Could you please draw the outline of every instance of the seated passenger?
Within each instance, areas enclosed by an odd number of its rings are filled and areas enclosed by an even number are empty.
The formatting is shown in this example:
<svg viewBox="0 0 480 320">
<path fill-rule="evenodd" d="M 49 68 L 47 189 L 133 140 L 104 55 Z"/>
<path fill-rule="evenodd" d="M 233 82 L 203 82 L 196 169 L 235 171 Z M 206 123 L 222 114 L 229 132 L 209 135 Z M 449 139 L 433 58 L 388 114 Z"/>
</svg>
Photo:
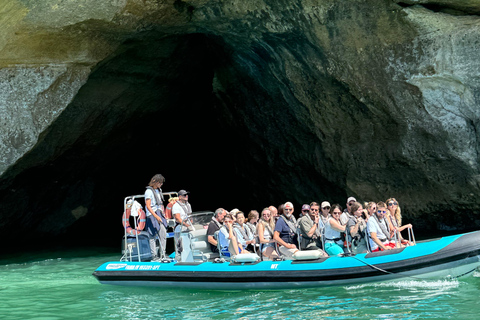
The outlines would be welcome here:
<svg viewBox="0 0 480 320">
<path fill-rule="evenodd" d="M 257 225 L 257 233 L 259 238 L 260 246 L 261 251 L 263 256 L 269 259 L 274 259 L 278 258 L 278 256 L 275 247 L 275 240 L 273 240 L 275 224 L 274 218 L 269 208 L 264 208 L 261 214 L 261 218 Z"/>
<path fill-rule="evenodd" d="M 254 234 L 252 234 L 250 228 L 248 227 L 244 224 L 245 218 L 244 214 L 241 210 L 236 213 L 236 221 L 233 226 L 238 240 L 239 246 L 241 246 L 243 250 L 249 252 L 246 247 L 250 247 L 251 252 L 255 251 L 253 247 L 255 244 Z"/>
<path fill-rule="evenodd" d="M 258 211 L 254 210 L 251 210 L 248 215 L 247 220 L 245 224 L 249 227 L 252 233 L 256 238 L 257 236 L 257 231 L 256 233 L 257 227 L 257 223 L 259 219 L 259 215 Z"/>
<path fill-rule="evenodd" d="M 281 254 L 288 258 L 292 257 L 294 253 L 298 251 L 297 244 L 297 240 L 296 229 L 297 229 L 295 216 L 294 218 L 293 214 L 294 208 L 292 202 L 286 202 L 283 209 L 284 212 L 278 219 L 275 226 L 274 233 L 274 239 L 279 245 L 279 250 Z"/>
<path fill-rule="evenodd" d="M 299 220 L 298 225 L 301 237 L 300 245 L 302 250 L 316 250 L 320 251 L 323 256 L 328 256 L 322 249 L 322 243 L 321 239 L 322 235 L 322 223 L 319 216 L 319 205 L 315 201 L 311 203 L 309 213 Z"/>
<path fill-rule="evenodd" d="M 363 253 L 367 252 L 366 235 L 366 231 L 367 225 L 365 220 L 363 217 L 364 211 L 362 206 L 359 202 L 355 202 L 352 206 L 353 217 L 348 220 L 346 226 L 348 233 L 348 243 L 351 249 L 351 252 L 355 254 L 359 253 Z"/>
<path fill-rule="evenodd" d="M 215 233 L 219 231 L 222 226 L 224 218 L 227 213 L 227 211 L 226 210 L 222 208 L 218 208 L 215 212 L 214 217 L 212 217 L 212 221 L 209 224 L 207 230 L 207 241 L 209 242 L 211 251 L 214 252 L 218 252 L 217 241 L 215 238 Z"/>
<path fill-rule="evenodd" d="M 239 243 L 233 226 L 234 218 L 231 214 L 227 214 L 224 219 L 224 225 L 220 229 L 218 235 L 218 241 L 221 248 L 221 253 L 227 256 L 234 256 L 240 253 L 247 253 L 243 249 Z"/>
<path fill-rule="evenodd" d="M 397 236 L 399 237 L 399 241 L 404 245 L 411 245 L 414 243 L 410 243 L 402 237 L 401 232 L 402 231 L 408 228 L 410 229 L 413 228 L 411 224 L 407 224 L 402 226 L 402 219 L 401 210 L 397 201 L 395 198 L 391 198 L 386 201 L 386 202 L 388 210 L 386 217 L 392 223 L 393 227 L 397 232 Z"/>
<path fill-rule="evenodd" d="M 344 252 L 343 242 L 341 233 L 345 232 L 345 226 L 340 223 L 340 216 L 342 213 L 342 208 L 339 204 L 335 204 L 331 206 L 330 213 L 331 217 L 327 221 L 325 228 L 325 250 L 329 256 L 337 256 L 343 254 Z"/>
<path fill-rule="evenodd" d="M 321 205 L 321 208 L 320 217 L 324 227 L 331 216 L 330 213 L 331 206 L 329 202 L 327 201 L 323 201 Z"/>
<path fill-rule="evenodd" d="M 373 215 L 374 215 L 377 209 L 377 206 L 375 202 L 368 202 L 367 206 L 365 207 L 367 208 L 366 221 Z"/>
<path fill-rule="evenodd" d="M 270 211 L 273 218 L 275 222 L 278 220 L 279 211 L 282 210 L 283 213 L 283 203 L 278 209 L 274 206 L 269 206 L 268 208 Z"/>
<path fill-rule="evenodd" d="M 389 226 L 385 218 L 384 218 L 387 212 L 386 206 L 384 202 L 378 202 L 377 205 L 377 211 L 369 219 L 367 223 L 367 228 L 369 237 L 369 241 L 370 247 L 372 252 L 387 250 L 389 250 L 396 247 L 395 243 L 390 240 L 390 233 Z"/>
</svg>

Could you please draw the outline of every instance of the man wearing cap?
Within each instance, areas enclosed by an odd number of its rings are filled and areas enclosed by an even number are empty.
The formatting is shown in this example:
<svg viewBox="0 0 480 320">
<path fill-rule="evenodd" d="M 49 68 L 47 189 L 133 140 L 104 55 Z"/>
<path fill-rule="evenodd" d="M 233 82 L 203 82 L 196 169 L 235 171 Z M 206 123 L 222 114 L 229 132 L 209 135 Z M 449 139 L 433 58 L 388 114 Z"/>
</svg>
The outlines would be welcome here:
<svg viewBox="0 0 480 320">
<path fill-rule="evenodd" d="M 331 204 L 327 201 L 323 201 L 321 204 L 321 208 L 320 217 L 323 224 L 324 225 L 326 224 L 330 216 L 330 212 Z"/>
<path fill-rule="evenodd" d="M 191 222 L 188 218 L 188 215 L 192 213 L 191 205 L 188 201 L 188 192 L 184 190 L 180 190 L 178 193 L 179 199 L 172 207 L 172 214 L 175 218 L 176 226 L 174 230 L 174 235 L 176 255 L 176 259 L 179 260 L 181 255 L 180 254 L 182 251 L 182 245 L 180 241 L 180 235 L 182 231 L 190 230 L 188 229 L 191 228 Z"/>
<path fill-rule="evenodd" d="M 287 202 L 284 206 L 284 213 L 281 215 L 276 223 L 274 231 L 274 240 L 280 245 L 279 249 L 282 254 L 287 257 L 292 257 L 294 253 L 298 251 L 297 245 L 296 224 L 296 220 L 293 214 L 294 209 L 292 202 Z"/>
<path fill-rule="evenodd" d="M 299 218 L 300 219 L 304 217 L 308 214 L 310 213 L 310 205 L 306 204 L 303 204 L 302 206 L 302 210 L 300 215 Z"/>
<path fill-rule="evenodd" d="M 351 208 L 354 203 L 356 202 L 356 198 L 352 197 L 349 197 L 347 200 L 346 207 L 340 217 L 340 223 L 345 226 L 349 219 L 350 219 L 354 217 L 352 211 L 351 213 Z"/>
<path fill-rule="evenodd" d="M 322 247 L 321 236 L 322 238 L 322 228 L 323 224 L 319 216 L 319 206 L 317 202 L 312 202 L 309 207 L 310 207 L 309 213 L 299 220 L 298 224 L 301 236 L 301 241 L 300 245 L 302 250 L 318 250 L 323 254 L 321 255 L 327 256 L 325 252 L 321 249 Z"/>
</svg>

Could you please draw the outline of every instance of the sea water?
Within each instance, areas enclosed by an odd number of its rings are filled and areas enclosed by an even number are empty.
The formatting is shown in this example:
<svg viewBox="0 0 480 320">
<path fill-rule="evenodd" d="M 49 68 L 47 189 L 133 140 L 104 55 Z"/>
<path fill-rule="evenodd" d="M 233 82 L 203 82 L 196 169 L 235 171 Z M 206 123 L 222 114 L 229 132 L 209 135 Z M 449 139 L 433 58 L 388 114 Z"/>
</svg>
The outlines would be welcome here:
<svg viewBox="0 0 480 320">
<path fill-rule="evenodd" d="M 118 260 L 119 255 L 110 249 L 91 249 L 85 250 L 77 249 L 68 251 L 54 250 L 35 254 L 17 255 L 0 261 L 0 320 L 27 319 L 50 320 L 61 319 L 159 319 L 166 318 L 189 319 L 411 319 L 480 319 L 480 278 L 475 275 L 467 278 L 430 280 L 409 279 L 393 282 L 324 288 L 287 290 L 213 291 L 112 286 L 100 284 L 91 274 L 102 262 Z"/>
</svg>

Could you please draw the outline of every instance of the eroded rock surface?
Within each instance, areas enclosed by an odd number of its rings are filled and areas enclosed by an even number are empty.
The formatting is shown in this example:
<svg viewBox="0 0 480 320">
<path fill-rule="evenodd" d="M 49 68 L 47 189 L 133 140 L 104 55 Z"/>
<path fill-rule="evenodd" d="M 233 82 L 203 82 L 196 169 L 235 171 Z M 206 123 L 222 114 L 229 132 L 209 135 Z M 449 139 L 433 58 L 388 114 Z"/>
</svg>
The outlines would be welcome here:
<svg viewBox="0 0 480 320">
<path fill-rule="evenodd" d="M 191 189 L 196 209 L 242 207 L 244 211 L 290 200 L 298 204 L 313 201 L 344 202 L 348 194 L 366 201 L 383 200 L 393 196 L 400 200 L 405 218 L 420 228 L 471 228 L 479 225 L 479 171 L 478 144 L 480 92 L 480 21 L 478 17 L 480 2 L 420 1 L 333 1 L 323 0 L 291 1 L 186 1 L 121 0 L 115 1 L 5 0 L 0 6 L 0 109 L 2 116 L 0 131 L 0 209 L 2 230 L 25 230 L 31 237 L 98 230 L 108 234 L 121 232 L 121 226 L 110 227 L 112 221 L 120 221 L 123 196 L 142 193 L 151 175 L 161 171 L 167 178 L 164 190 Z"/>
</svg>

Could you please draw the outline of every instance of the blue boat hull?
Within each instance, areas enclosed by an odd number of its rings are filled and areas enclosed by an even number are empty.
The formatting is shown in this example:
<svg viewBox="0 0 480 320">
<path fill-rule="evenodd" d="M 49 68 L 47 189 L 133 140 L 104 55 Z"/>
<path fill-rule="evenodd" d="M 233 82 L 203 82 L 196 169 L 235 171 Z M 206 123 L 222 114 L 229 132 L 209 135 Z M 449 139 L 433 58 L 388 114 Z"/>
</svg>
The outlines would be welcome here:
<svg viewBox="0 0 480 320">
<path fill-rule="evenodd" d="M 106 262 L 92 274 L 102 283 L 120 285 L 175 287 L 209 289 L 264 289 L 316 287 L 360 284 L 370 282 L 385 281 L 411 277 L 417 279 L 459 277 L 473 273 L 480 264 L 480 231 L 418 243 L 416 246 L 375 253 L 361 254 L 348 257 L 332 257 L 315 260 L 301 261 L 263 261 L 251 263 L 241 263 L 225 262 L 221 263 L 207 262 L 173 263 L 145 262 Z"/>
</svg>

